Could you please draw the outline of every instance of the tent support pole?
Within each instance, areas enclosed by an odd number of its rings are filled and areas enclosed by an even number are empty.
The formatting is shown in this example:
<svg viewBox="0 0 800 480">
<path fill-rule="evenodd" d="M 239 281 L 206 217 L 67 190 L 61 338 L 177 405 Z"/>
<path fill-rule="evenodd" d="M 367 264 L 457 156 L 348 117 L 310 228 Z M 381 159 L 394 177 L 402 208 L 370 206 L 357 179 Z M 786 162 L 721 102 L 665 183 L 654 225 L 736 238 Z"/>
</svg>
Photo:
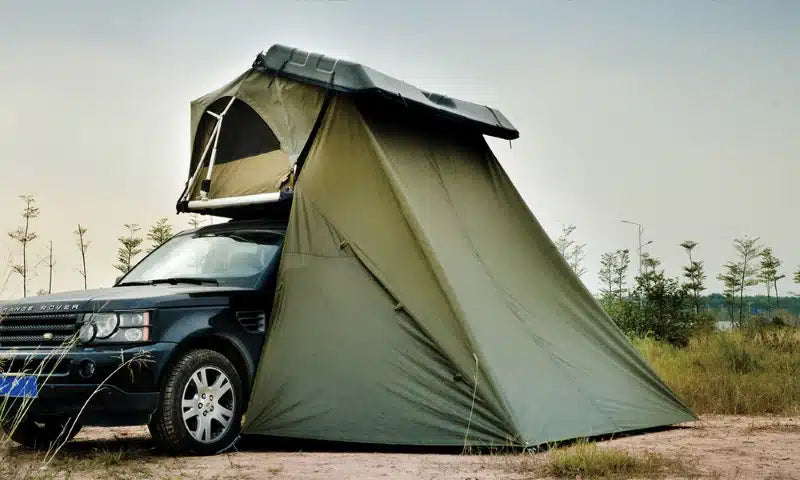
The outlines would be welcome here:
<svg viewBox="0 0 800 480">
<path fill-rule="evenodd" d="M 187 200 L 196 181 L 198 175 L 203 164 L 203 161 L 211 145 L 213 140 L 217 134 L 219 126 L 219 121 L 215 126 L 198 161 L 197 165 L 187 185 L 186 190 L 181 197 L 181 201 Z"/>
<path fill-rule="evenodd" d="M 232 95 L 231 99 L 223 111 L 219 115 L 207 110 L 207 113 L 217 118 L 217 122 L 214 136 L 212 133 L 213 141 L 213 147 L 211 151 L 206 177 L 201 186 L 200 196 L 202 200 L 207 200 L 210 189 L 212 173 L 215 163 L 218 143 L 221 132 L 222 123 L 225 115 L 232 105 L 236 98 Z"/>
<path fill-rule="evenodd" d="M 214 127 L 201 155 L 198 159 L 197 165 L 186 185 L 184 191 L 181 195 L 178 202 L 178 211 L 181 212 L 181 205 L 188 201 L 203 163 L 203 161 L 213 142 L 216 150 L 216 147 L 221 128 L 222 118 L 227 112 L 235 100 L 235 96 L 232 96 L 225 109 L 219 114 L 206 110 L 206 113 L 216 118 L 217 122 Z M 209 171 L 213 165 L 214 152 L 212 152 L 212 159 L 209 164 Z M 204 192 L 201 191 L 201 196 L 205 193 L 207 197 L 207 190 Z M 207 178 L 210 183 L 210 171 Z"/>
</svg>

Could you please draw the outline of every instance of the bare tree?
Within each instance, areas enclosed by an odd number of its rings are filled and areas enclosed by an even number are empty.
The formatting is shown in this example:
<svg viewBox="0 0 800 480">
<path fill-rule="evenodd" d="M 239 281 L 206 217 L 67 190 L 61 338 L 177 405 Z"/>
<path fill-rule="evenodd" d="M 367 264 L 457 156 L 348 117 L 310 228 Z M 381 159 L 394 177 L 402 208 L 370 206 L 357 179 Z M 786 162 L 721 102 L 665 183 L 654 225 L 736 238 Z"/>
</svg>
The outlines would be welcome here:
<svg viewBox="0 0 800 480">
<path fill-rule="evenodd" d="M 28 245 L 38 237 L 37 233 L 31 231 L 31 221 L 39 216 L 40 210 L 35 205 L 35 198 L 31 195 L 23 195 L 18 198 L 23 199 L 24 207 L 22 214 L 24 225 L 19 227 L 15 230 L 8 233 L 9 237 L 20 244 L 22 251 L 22 263 L 12 265 L 12 271 L 20 275 L 23 281 L 23 296 L 27 298 L 27 290 L 29 275 L 27 253 Z"/>
<path fill-rule="evenodd" d="M 168 222 L 168 218 L 161 218 L 150 228 L 147 234 L 147 238 L 152 242 L 152 246 L 148 249 L 148 253 L 151 252 L 170 239 L 173 235 L 172 227 Z"/>
<path fill-rule="evenodd" d="M 50 294 L 52 293 L 53 268 L 55 265 L 53 254 L 53 243 L 51 240 L 49 243 L 49 253 L 48 268 L 49 272 L 48 283 L 48 289 L 47 293 Z"/>
<path fill-rule="evenodd" d="M 616 263 L 614 271 L 617 297 L 621 299 L 625 296 L 626 290 L 626 283 L 630 261 L 629 249 L 616 250 Z"/>
<path fill-rule="evenodd" d="M 723 282 L 723 293 L 727 309 L 732 322 L 736 322 L 736 317 L 735 312 L 737 304 L 736 299 L 736 295 L 739 289 L 741 275 L 739 263 L 729 262 L 724 265 L 725 271 L 717 276 L 718 279 Z"/>
<path fill-rule="evenodd" d="M 585 255 L 584 251 L 586 246 L 585 244 L 578 244 L 570 237 L 576 228 L 575 226 L 570 224 L 562 227 L 562 231 L 558 238 L 554 242 L 559 252 L 579 278 L 586 273 L 586 269 L 582 265 Z"/>
<path fill-rule="evenodd" d="M 127 236 L 117 237 L 121 245 L 118 250 L 118 264 L 113 266 L 125 275 L 133 268 L 133 259 L 142 251 L 140 247 L 144 239 L 136 234 L 141 230 L 138 224 L 123 224 L 128 231 Z"/>
<path fill-rule="evenodd" d="M 570 237 L 570 236 L 576 227 L 570 224 L 566 226 L 562 226 L 562 230 L 561 233 L 554 243 L 562 257 L 566 259 L 569 251 L 572 246 L 575 242 Z"/>
<path fill-rule="evenodd" d="M 746 287 L 756 285 L 759 269 L 754 260 L 759 256 L 762 249 L 758 242 L 759 238 L 750 238 L 746 237 L 734 240 L 734 248 L 739 256 L 740 270 L 739 301 L 739 321 L 741 325 L 743 318 L 744 301 L 743 298 Z"/>
<path fill-rule="evenodd" d="M 799 284 L 800 284 L 800 269 L 798 269 L 798 271 L 794 273 L 793 279 L 794 283 Z M 794 295 L 800 296 L 800 292 L 799 292 Z M 1 292 L 3 290 L 1 289 L 0 289 Z"/>
<path fill-rule="evenodd" d="M 606 252 L 601 255 L 601 268 L 599 272 L 599 279 L 602 285 L 600 290 L 602 298 L 613 298 L 615 289 L 615 278 L 614 274 L 616 262 L 615 252 Z"/>
<path fill-rule="evenodd" d="M 624 298 L 626 290 L 625 286 L 630 260 L 629 250 L 625 249 L 604 253 L 601 257 L 601 269 L 599 273 L 600 280 L 603 285 L 601 292 L 604 298 L 611 298 L 616 297 L 620 299 Z"/>
<path fill-rule="evenodd" d="M 779 274 L 778 269 L 783 264 L 778 258 L 774 256 L 771 248 L 767 247 L 762 250 L 761 255 L 760 271 L 757 278 L 766 285 L 767 293 L 767 304 L 769 304 L 771 290 L 774 289 L 776 300 L 776 310 L 779 306 L 779 296 L 777 286 L 777 281 L 785 277 L 785 275 Z"/>
<path fill-rule="evenodd" d="M 87 277 L 86 258 L 86 254 L 91 242 L 87 240 L 87 229 L 78 224 L 76 229 L 73 233 L 76 238 L 76 244 L 79 249 L 81 256 L 81 267 L 77 269 L 78 273 L 83 277 L 84 289 L 87 290 Z"/>
<path fill-rule="evenodd" d="M 689 260 L 689 264 L 683 267 L 684 273 L 686 280 L 682 286 L 687 291 L 691 294 L 693 298 L 695 314 L 699 313 L 700 305 L 699 297 L 701 292 L 705 290 L 704 281 L 706 277 L 704 270 L 702 261 L 695 261 L 692 256 L 693 249 L 699 244 L 696 241 L 686 240 L 679 245 L 686 250 Z"/>
<path fill-rule="evenodd" d="M 585 257 L 584 251 L 587 244 L 574 244 L 568 254 L 567 261 L 572 269 L 579 278 L 585 274 L 587 270 L 583 265 L 583 261 Z"/>
<path fill-rule="evenodd" d="M 747 287 L 757 285 L 758 283 L 759 266 L 756 262 L 757 257 L 759 257 L 763 249 L 758 242 L 759 238 L 750 238 L 746 236 L 734 240 L 733 245 L 737 255 L 737 261 L 725 264 L 726 272 L 717 277 L 727 285 L 732 281 L 729 277 L 734 274 L 737 276 L 736 291 L 738 294 L 738 321 L 740 326 L 744 318 L 744 292 Z"/>
</svg>

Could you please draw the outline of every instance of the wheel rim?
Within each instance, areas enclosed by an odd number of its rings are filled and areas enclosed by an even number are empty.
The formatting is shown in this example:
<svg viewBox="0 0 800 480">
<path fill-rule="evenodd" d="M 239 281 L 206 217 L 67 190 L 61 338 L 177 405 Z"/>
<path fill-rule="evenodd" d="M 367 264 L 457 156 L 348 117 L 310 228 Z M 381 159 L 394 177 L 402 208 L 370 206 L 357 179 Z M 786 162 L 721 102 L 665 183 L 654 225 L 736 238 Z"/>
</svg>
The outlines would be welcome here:
<svg viewBox="0 0 800 480">
<path fill-rule="evenodd" d="M 182 415 L 184 424 L 189 434 L 197 441 L 203 443 L 213 443 L 222 437 L 230 430 L 234 415 L 235 407 L 235 392 L 228 376 L 218 368 L 212 367 L 200 367 L 191 376 L 184 389 L 182 399 Z"/>
</svg>

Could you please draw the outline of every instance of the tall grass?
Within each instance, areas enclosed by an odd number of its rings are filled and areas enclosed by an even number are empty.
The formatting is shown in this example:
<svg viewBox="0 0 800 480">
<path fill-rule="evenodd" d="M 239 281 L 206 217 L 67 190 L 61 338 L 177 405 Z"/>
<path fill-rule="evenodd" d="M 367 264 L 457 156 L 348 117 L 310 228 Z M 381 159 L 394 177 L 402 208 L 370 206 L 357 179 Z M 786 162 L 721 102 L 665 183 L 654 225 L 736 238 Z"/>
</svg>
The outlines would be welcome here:
<svg viewBox="0 0 800 480">
<path fill-rule="evenodd" d="M 49 381 L 69 350 L 75 346 L 78 338 L 74 335 L 58 346 L 49 348 L 45 357 L 40 359 L 38 363 L 34 362 L 34 354 L 39 353 L 40 347 L 33 348 L 31 353 L 23 357 L 22 366 L 12 373 L 18 375 L 28 375 L 37 377 L 37 382 L 40 389 Z M 30 396 L 20 397 L 11 397 L 10 394 L 0 395 L 0 422 L 3 426 L 3 431 L 0 432 L 0 448 L 6 447 L 12 434 L 26 418 L 29 410 L 35 398 Z M 0 359 L 0 373 L 6 373 L 6 369 L 9 362 L 5 359 Z M 16 349 L 11 349 L 8 353 L 13 355 Z"/>
<path fill-rule="evenodd" d="M 16 376 L 36 376 L 39 390 L 51 380 L 67 353 L 78 345 L 78 332 L 57 346 L 17 348 L 12 348 L 4 352 L 6 356 L 0 358 L 0 374 L 10 374 Z M 56 440 L 47 447 L 37 471 L 32 470 L 23 475 L 18 475 L 11 478 L 39 478 L 55 458 L 61 449 L 71 438 L 79 427 L 81 415 L 94 397 L 106 387 L 115 375 L 127 369 L 132 376 L 134 366 L 140 366 L 152 362 L 150 351 L 144 350 L 126 358 L 122 349 L 120 349 L 117 367 L 103 379 L 85 401 L 75 417 L 67 419 Z M 10 452 L 11 438 L 15 432 L 28 418 L 28 413 L 35 400 L 33 396 L 15 397 L 5 394 L 0 397 L 0 463 L 4 463 L 14 455 Z M 13 371 L 9 371 L 11 356 L 15 356 Z"/>
<path fill-rule="evenodd" d="M 633 339 L 634 343 L 661 377 L 696 413 L 737 414 L 751 415 L 764 414 L 794 415 L 800 412 L 800 332 L 793 327 L 738 330 L 700 334 L 692 338 L 686 347 L 680 348 L 650 339 Z"/>
</svg>

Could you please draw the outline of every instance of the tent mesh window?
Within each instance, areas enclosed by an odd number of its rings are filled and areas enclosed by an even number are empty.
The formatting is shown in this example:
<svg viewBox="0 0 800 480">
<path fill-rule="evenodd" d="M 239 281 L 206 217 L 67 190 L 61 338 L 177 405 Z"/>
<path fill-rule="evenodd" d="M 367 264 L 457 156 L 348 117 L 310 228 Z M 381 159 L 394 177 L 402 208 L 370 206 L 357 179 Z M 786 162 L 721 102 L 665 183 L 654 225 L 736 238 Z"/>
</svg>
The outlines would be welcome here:
<svg viewBox="0 0 800 480">
<path fill-rule="evenodd" d="M 237 98 L 232 104 L 224 117 L 218 141 L 216 158 L 214 164 L 218 165 L 244 158 L 274 151 L 281 148 L 280 143 L 274 133 L 258 114 L 245 102 Z M 216 125 L 217 119 L 211 115 L 204 114 L 198 125 L 192 152 L 192 168 L 195 168 Z M 218 99 L 209 106 L 207 111 L 219 114 L 223 111 L 231 100 L 230 95 Z M 206 153 L 203 166 L 207 167 L 210 154 Z"/>
</svg>

